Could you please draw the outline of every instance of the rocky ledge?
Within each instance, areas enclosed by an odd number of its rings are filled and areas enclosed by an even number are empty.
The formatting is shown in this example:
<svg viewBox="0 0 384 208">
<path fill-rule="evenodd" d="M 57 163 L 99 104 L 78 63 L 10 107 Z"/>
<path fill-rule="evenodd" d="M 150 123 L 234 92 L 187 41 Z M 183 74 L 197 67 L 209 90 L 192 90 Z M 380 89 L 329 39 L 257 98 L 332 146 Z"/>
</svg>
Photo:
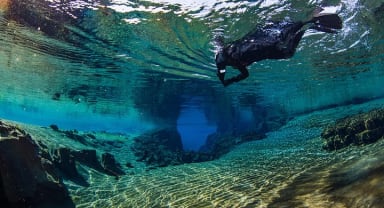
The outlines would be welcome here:
<svg viewBox="0 0 384 208">
<path fill-rule="evenodd" d="M 3 207 L 75 207 L 61 178 L 53 163 L 47 158 L 47 154 L 42 153 L 41 148 L 35 142 L 30 135 L 17 127 L 6 124 L 0 121 L 0 202 Z"/>
<path fill-rule="evenodd" d="M 49 208 L 51 207 L 64 208 L 76 207 L 73 202 L 63 181 L 69 180 L 83 186 L 88 186 L 88 176 L 83 172 L 79 172 L 79 167 L 87 167 L 106 175 L 112 176 L 117 178 L 125 173 L 120 165 L 110 153 L 106 152 L 99 155 L 95 149 L 73 149 L 62 145 L 58 148 L 49 147 L 16 126 L 0 121 L 0 201 L 1 207 L 15 207 L 19 208 L 26 207 Z"/>
<path fill-rule="evenodd" d="M 373 143 L 380 139 L 384 137 L 384 109 L 378 109 L 365 113 L 359 114 L 342 119 L 337 121 L 332 125 L 324 129 L 321 135 L 325 142 L 323 148 L 330 151 L 333 150 L 337 150 L 346 147 L 350 145 L 361 145 L 366 144 Z"/>
</svg>

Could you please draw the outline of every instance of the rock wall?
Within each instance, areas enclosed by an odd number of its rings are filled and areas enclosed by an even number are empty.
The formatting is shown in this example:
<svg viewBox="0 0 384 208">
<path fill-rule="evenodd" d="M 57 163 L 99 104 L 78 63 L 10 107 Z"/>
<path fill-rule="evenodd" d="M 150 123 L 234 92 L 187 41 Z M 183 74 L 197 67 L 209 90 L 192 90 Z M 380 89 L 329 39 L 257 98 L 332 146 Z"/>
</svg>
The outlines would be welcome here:
<svg viewBox="0 0 384 208">
<path fill-rule="evenodd" d="M 4 123 L 0 121 L 0 198 L 2 207 L 75 207 L 61 179 L 52 162 L 46 156 L 41 148 L 34 142 L 29 134 L 18 128 Z"/>
</svg>

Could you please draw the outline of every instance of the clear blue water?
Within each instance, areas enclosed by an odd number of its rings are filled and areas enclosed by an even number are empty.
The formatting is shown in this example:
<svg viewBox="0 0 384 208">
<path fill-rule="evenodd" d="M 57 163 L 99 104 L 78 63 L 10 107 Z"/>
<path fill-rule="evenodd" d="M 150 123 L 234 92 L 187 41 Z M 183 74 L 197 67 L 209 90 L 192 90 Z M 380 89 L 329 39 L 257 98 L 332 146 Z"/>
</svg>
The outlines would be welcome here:
<svg viewBox="0 0 384 208">
<path fill-rule="evenodd" d="M 266 60 L 252 65 L 250 78 L 236 85 L 224 89 L 216 79 L 214 60 L 215 47 L 213 37 L 223 35 L 228 41 L 237 39 L 249 31 L 257 24 L 272 19 L 304 19 L 309 18 L 311 11 L 322 2 L 261 1 L 227 2 L 150 2 L 141 3 L 113 1 L 106 3 L 101 2 L 71 1 L 62 5 L 53 1 L 41 1 L 34 14 L 14 15 L 14 21 L 2 16 L 1 84 L 3 83 L 0 115 L 6 118 L 44 125 L 55 123 L 64 128 L 76 128 L 88 130 L 91 125 L 95 130 L 118 131 L 125 130 L 122 125 L 105 126 L 102 115 L 113 122 L 126 124 L 126 130 L 136 129 L 135 120 L 149 122 L 139 129 L 147 130 L 150 126 L 162 125 L 158 118 L 172 123 L 176 122 L 184 104 L 189 109 L 210 110 L 210 123 L 236 119 L 221 113 L 231 107 L 235 115 L 254 107 L 267 107 L 280 110 L 293 115 L 337 105 L 352 103 L 356 100 L 368 100 L 383 96 L 384 92 L 381 88 L 383 73 L 381 66 L 383 55 L 382 28 L 377 20 L 381 14 L 372 10 L 380 7 L 380 2 L 340 1 L 324 3 L 336 7 L 344 21 L 344 29 L 336 35 L 329 35 L 308 31 L 299 46 L 297 53 L 292 59 L 279 61 Z M 151 105 L 162 105 L 159 109 L 176 113 L 163 114 L 150 112 Z M 20 12 L 30 9 L 28 1 L 18 3 Z M 41 19 L 51 10 L 52 20 L 46 23 Z M 201 102 L 189 102 L 189 97 L 201 96 Z M 56 94 L 61 95 L 57 101 L 51 98 Z M 82 119 L 89 116 L 96 119 L 89 119 L 88 123 Z M 145 98 L 140 96 L 143 90 L 146 94 Z M 51 115 L 40 119 L 38 115 Z M 229 74 L 238 73 L 233 70 Z"/>
<path fill-rule="evenodd" d="M 73 129 L 96 132 L 123 133 L 132 137 L 166 127 L 174 127 L 179 131 L 184 150 L 199 150 L 211 134 L 238 135 L 258 131 L 269 134 L 294 118 L 309 115 L 314 112 L 346 106 L 355 106 L 384 98 L 384 72 L 383 68 L 384 52 L 384 32 L 382 20 L 384 16 L 384 2 L 380 0 L 347 0 L 303 1 L 287 0 L 225 1 L 153 0 L 143 1 L 109 0 L 104 1 L 4 0 L 0 5 L 0 118 L 41 126 L 57 125 L 62 129 Z M 286 60 L 267 60 L 251 65 L 248 79 L 225 88 L 220 83 L 216 76 L 214 57 L 217 47 L 214 40 L 216 36 L 223 36 L 227 42 L 240 38 L 255 26 L 269 20 L 280 20 L 286 18 L 297 20 L 308 19 L 319 4 L 339 13 L 343 20 L 344 27 L 338 34 L 326 34 L 308 30 L 300 44 L 294 57 Z M 349 115 L 348 107 L 336 117 L 330 113 L 320 117 L 318 123 L 323 126 L 341 116 Z M 228 76 L 237 74 L 236 70 L 228 69 Z M 319 135 L 319 129 L 312 130 L 311 135 Z M 135 178 L 135 184 L 143 183 L 140 178 Z M 110 150 L 118 155 L 119 150 Z M 268 125 L 267 130 L 263 129 L 263 125 Z"/>
<path fill-rule="evenodd" d="M 183 145 L 183 149 L 188 150 L 195 151 L 199 151 L 200 148 L 205 144 L 207 136 L 215 132 L 216 128 L 214 124 L 209 124 L 204 114 L 205 113 L 198 109 L 184 109 L 179 116 L 177 123 L 178 130 L 181 134 Z"/>
</svg>

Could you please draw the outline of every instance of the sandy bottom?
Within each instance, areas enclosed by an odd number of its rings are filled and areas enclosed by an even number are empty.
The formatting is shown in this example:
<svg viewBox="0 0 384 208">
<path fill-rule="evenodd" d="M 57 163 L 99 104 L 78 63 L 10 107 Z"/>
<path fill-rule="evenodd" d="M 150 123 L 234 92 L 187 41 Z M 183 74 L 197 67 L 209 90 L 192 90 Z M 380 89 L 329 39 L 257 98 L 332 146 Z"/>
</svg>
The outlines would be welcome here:
<svg viewBox="0 0 384 208">
<path fill-rule="evenodd" d="M 84 168 L 88 175 L 89 187 L 82 187 L 67 181 L 65 182 L 77 207 L 175 207 L 311 207 L 382 207 L 384 203 L 384 139 L 374 144 L 357 147 L 351 147 L 335 152 L 327 152 L 323 150 L 320 135 L 323 127 L 337 119 L 348 115 L 383 106 L 383 99 L 372 102 L 356 106 L 346 106 L 313 113 L 295 118 L 278 131 L 269 133 L 266 139 L 247 143 L 237 146 L 233 151 L 216 161 L 167 167 L 150 170 L 140 163 L 134 161 L 134 157 L 130 150 L 131 138 L 120 135 L 97 134 L 97 138 L 108 140 L 122 140 L 123 147 L 115 149 L 110 147 L 100 148 L 99 152 L 108 151 L 114 154 L 120 163 L 131 162 L 135 168 L 125 169 L 128 174 L 118 179 Z M 45 128 L 24 126 L 33 136 L 43 140 L 49 141 L 54 145 L 69 145 L 76 148 L 83 148 L 70 143 L 65 139 Z"/>
</svg>

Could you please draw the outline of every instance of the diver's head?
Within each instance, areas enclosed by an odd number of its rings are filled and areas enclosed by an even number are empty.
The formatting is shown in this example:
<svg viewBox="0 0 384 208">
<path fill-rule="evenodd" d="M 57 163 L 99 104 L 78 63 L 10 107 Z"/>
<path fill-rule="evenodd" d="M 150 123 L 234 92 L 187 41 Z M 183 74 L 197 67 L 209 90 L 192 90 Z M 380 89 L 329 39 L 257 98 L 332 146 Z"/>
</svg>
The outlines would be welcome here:
<svg viewBox="0 0 384 208">
<path fill-rule="evenodd" d="M 214 44 L 216 48 L 222 49 L 224 46 L 224 37 L 221 35 L 216 35 L 214 38 Z"/>
</svg>

